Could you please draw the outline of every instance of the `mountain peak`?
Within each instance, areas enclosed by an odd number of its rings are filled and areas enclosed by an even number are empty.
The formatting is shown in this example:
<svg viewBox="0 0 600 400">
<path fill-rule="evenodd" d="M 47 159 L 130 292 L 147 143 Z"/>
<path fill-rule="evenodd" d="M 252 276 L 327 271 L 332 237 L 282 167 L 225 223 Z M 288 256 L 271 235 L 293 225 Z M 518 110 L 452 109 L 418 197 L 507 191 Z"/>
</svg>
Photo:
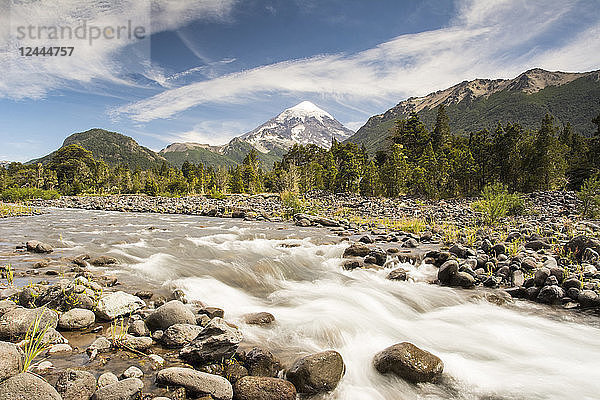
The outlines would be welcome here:
<svg viewBox="0 0 600 400">
<path fill-rule="evenodd" d="M 344 140 L 351 136 L 354 132 L 348 129 L 328 113 L 309 101 L 303 101 L 297 105 L 287 109 L 275 117 L 258 127 L 254 130 L 243 135 L 240 139 L 250 144 L 263 153 L 268 153 L 274 150 L 286 150 L 296 144 L 313 144 L 325 148 L 329 148 L 334 138 L 340 141 Z"/>
<path fill-rule="evenodd" d="M 296 105 L 285 110 L 280 114 L 276 118 L 277 121 L 283 121 L 287 119 L 297 118 L 303 120 L 311 117 L 316 119 L 321 122 L 323 122 L 323 118 L 328 118 L 334 121 L 334 118 L 328 113 L 317 106 L 313 103 L 309 101 L 303 101 Z"/>
</svg>

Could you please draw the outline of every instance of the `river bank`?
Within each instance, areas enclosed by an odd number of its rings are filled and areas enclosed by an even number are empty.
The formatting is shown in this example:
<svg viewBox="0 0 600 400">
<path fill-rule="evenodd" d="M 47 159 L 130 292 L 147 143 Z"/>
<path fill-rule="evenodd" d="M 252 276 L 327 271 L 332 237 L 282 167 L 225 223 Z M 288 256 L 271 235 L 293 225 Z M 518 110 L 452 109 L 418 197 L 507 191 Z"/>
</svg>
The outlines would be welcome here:
<svg viewBox="0 0 600 400">
<path fill-rule="evenodd" d="M 391 229 L 387 224 L 340 221 L 326 229 L 303 225 L 330 225 L 332 218 L 297 215 L 295 224 L 218 219 L 192 216 L 67 210 L 49 210 L 47 215 L 8 220 L 2 233 L 3 250 L 0 262 L 13 264 L 18 292 L 9 297 L 26 306 L 28 288 L 39 287 L 33 306 L 41 305 L 45 296 L 59 288 L 68 298 L 90 290 L 82 277 L 101 286 L 101 295 L 125 292 L 142 300 L 129 321 L 132 337 L 151 338 L 153 344 L 142 352 L 160 356 L 165 362 L 162 367 L 155 365 L 155 357 L 142 356 L 112 344 L 111 322 L 102 322 L 95 311 L 95 323 L 82 331 L 58 330 L 74 350 L 47 356 L 54 368 L 40 373 L 53 385 L 68 367 L 89 371 L 97 382 L 102 373 L 111 372 L 119 376 L 133 365 L 142 371 L 141 383 L 148 398 L 165 395 L 172 399 L 183 398 L 172 383 L 167 390 L 157 379 L 159 369 L 187 366 L 180 349 L 169 348 L 153 327 L 151 337 L 142 325 L 163 301 L 187 298 L 185 306 L 197 319 L 183 323 L 205 329 L 206 319 L 224 316 L 242 335 L 233 365 L 213 364 L 195 367 L 227 377 L 235 392 L 235 377 L 223 371 L 227 368 L 283 378 L 299 358 L 333 350 L 340 354 L 346 369 L 343 377 L 324 398 L 353 399 L 357 394 L 365 398 L 384 399 L 428 397 L 478 399 L 494 394 L 507 399 L 523 398 L 523 393 L 542 398 L 559 398 L 575 391 L 584 398 L 591 393 L 590 379 L 579 366 L 595 362 L 593 337 L 597 337 L 598 321 L 594 314 L 568 312 L 574 306 L 560 300 L 552 307 L 512 299 L 502 290 L 486 288 L 485 279 L 506 276 L 505 272 L 526 271 L 529 265 L 540 271 L 548 271 L 549 285 L 537 286 L 540 279 L 516 288 L 555 286 L 549 259 L 561 262 L 548 248 L 530 248 L 543 231 L 522 223 L 516 257 L 512 257 L 509 236 L 493 239 L 497 232 L 481 233 L 490 237 L 472 240 L 456 234 L 455 243 L 445 242 L 453 235 L 425 227 L 416 233 Z M 382 376 L 373 366 L 373 359 L 379 352 L 407 340 L 441 358 L 445 368 L 437 383 L 414 384 L 389 372 Z M 533 354 L 549 347 L 557 365 L 539 385 L 531 382 L 541 368 Z M 53 253 L 37 253 L 23 249 L 8 251 L 19 241 L 35 239 L 51 244 Z M 570 355 L 576 353 L 572 367 L 579 375 L 569 377 L 567 388 L 556 384 Z M 99 352 L 92 361 L 88 348 L 103 336 L 111 343 L 106 353 Z M 292 388 L 282 381 L 251 381 L 254 389 L 272 385 L 291 394 Z M 485 255 L 496 266 L 484 276 L 473 264 Z M 237 333 L 222 325 L 209 336 L 237 337 Z M 573 224 L 574 232 L 594 232 L 593 224 Z M 330 353 L 326 360 L 334 371 L 340 364 L 336 354 Z M 593 284 L 597 276 L 589 269 L 582 284 Z M 265 374 L 252 367 L 253 361 L 270 366 Z M 440 271 L 447 271 L 449 279 L 439 288 Z M 490 334 L 495 338 L 496 355 L 490 355 Z M 496 287 L 507 287 L 511 279 L 502 278 Z M 258 321 L 267 325 L 248 324 L 249 313 Z M 559 240 L 567 244 L 571 236 L 563 231 Z M 127 339 L 134 343 L 148 345 L 148 339 Z M 491 332 L 502 324 L 503 338 Z M 473 285 L 465 285 L 465 273 L 473 277 Z M 480 364 L 482 359 L 494 359 L 493 366 Z M 518 333 L 529 330 L 531 339 Z M 245 358 L 255 347 L 259 347 L 249 359 Z M 504 253 L 498 243 L 508 243 Z M 470 289 L 454 289 L 457 283 Z M 188 387 L 188 397 L 197 395 Z M 486 238 L 495 249 L 487 249 Z"/>
</svg>

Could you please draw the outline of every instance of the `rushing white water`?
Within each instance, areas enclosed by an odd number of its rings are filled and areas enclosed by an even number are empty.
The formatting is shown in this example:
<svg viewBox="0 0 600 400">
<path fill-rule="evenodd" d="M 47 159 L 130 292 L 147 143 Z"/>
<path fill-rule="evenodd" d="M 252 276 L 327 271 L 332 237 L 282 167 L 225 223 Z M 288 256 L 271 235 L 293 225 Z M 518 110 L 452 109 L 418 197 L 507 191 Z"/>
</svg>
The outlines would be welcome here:
<svg viewBox="0 0 600 400">
<path fill-rule="evenodd" d="M 122 261 L 121 272 L 153 284 L 182 288 L 190 298 L 225 309 L 227 319 L 239 324 L 249 345 L 259 344 L 269 349 L 288 364 L 299 355 L 333 348 L 342 354 L 348 370 L 338 388 L 324 398 L 341 399 L 600 399 L 600 320 L 596 317 L 584 316 L 526 303 L 498 306 L 477 298 L 475 292 L 442 288 L 425 282 L 431 271 L 406 266 L 412 278 L 408 283 L 385 280 L 388 270 L 343 271 L 340 266 L 342 253 L 347 244 L 337 242 L 323 230 L 298 228 L 280 224 L 253 223 L 184 216 L 165 216 L 74 211 L 54 211 L 49 215 L 21 220 L 19 224 L 0 221 L 1 247 L 30 238 L 45 240 L 62 247 L 57 253 L 76 255 L 83 253 L 112 255 Z M 413 385 L 391 376 L 381 376 L 370 364 L 374 354 L 388 346 L 406 340 L 439 356 L 445 363 L 444 377 L 441 383 Z M 270 328 L 245 325 L 240 318 L 244 313 L 267 310 L 276 316 L 276 323 Z"/>
</svg>

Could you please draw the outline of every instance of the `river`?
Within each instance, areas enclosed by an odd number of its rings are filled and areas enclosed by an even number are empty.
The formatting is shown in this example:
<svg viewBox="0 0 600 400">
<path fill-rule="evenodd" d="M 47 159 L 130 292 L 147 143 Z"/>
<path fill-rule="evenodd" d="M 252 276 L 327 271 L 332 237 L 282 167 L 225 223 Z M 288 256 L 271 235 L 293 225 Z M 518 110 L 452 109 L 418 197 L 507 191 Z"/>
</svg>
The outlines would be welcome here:
<svg viewBox="0 0 600 400">
<path fill-rule="evenodd" d="M 388 270 L 343 271 L 340 256 L 347 245 L 324 229 L 296 227 L 292 225 L 178 215 L 163 215 L 71 210 L 51 210 L 47 215 L 0 220 L 0 263 L 12 263 L 15 268 L 24 268 L 36 257 L 13 254 L 14 245 L 30 239 L 46 241 L 55 247 L 54 258 L 84 254 L 113 256 L 120 260 L 120 265 L 112 271 L 126 285 L 158 291 L 182 288 L 188 298 L 223 308 L 227 319 L 240 325 L 247 345 L 260 345 L 269 349 L 288 365 L 299 355 L 335 348 L 342 354 L 348 370 L 338 388 L 324 399 L 495 399 L 600 399 L 600 318 L 524 302 L 498 306 L 482 299 L 481 292 L 449 289 L 426 283 L 436 271 L 426 267 L 416 268 L 408 265 L 410 279 L 407 283 L 385 280 Z M 391 376 L 382 376 L 370 365 L 373 355 L 386 347 L 404 341 L 409 341 L 441 358 L 445 364 L 444 377 L 439 384 L 411 385 Z M 267 310 L 276 316 L 276 323 L 270 328 L 246 325 L 240 319 L 244 313 Z"/>
</svg>

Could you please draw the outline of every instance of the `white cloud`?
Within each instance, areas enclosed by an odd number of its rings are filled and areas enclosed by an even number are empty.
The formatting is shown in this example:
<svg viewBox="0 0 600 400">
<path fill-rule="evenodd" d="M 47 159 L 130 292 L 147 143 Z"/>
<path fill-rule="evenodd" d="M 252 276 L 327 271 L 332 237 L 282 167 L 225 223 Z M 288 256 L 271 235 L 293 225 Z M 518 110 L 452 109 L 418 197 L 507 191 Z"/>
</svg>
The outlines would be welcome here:
<svg viewBox="0 0 600 400">
<path fill-rule="evenodd" d="M 414 95 L 423 95 L 456 83 L 461 80 L 479 77 L 512 77 L 527 68 L 542 65 L 551 69 L 554 62 L 564 69 L 577 70 L 597 68 L 600 63 L 600 52 L 589 52 L 589 45 L 597 49 L 597 25 L 579 39 L 571 41 L 560 48 L 531 48 L 536 41 L 553 39 L 551 30 L 571 13 L 577 11 L 578 1 L 553 0 L 542 2 L 533 2 L 521 0 L 466 0 L 459 3 L 459 12 L 448 27 L 431 31 L 401 36 L 368 50 L 353 54 L 330 54 L 272 64 L 168 90 L 150 98 L 121 107 L 114 112 L 130 116 L 134 121 L 145 122 L 161 118 L 168 118 L 198 105 L 208 103 L 224 103 L 243 104 L 256 99 L 265 94 L 279 94 L 299 96 L 318 95 L 356 108 L 363 102 L 382 102 Z"/>
<path fill-rule="evenodd" d="M 101 39 L 90 45 L 84 40 L 64 38 L 59 40 L 36 40 L 29 37 L 19 38 L 18 27 L 61 26 L 77 28 L 85 19 L 87 26 L 111 27 L 124 26 L 130 20 L 133 26 L 144 26 L 146 38 L 152 33 L 179 28 L 197 19 L 226 20 L 236 0 L 202 0 L 198 1 L 174 0 L 36 0 L 23 2 L 1 2 L 0 7 L 0 68 L 3 74 L 0 83 L 0 97 L 17 99 L 43 97 L 49 90 L 89 85 L 99 82 L 133 86 L 138 84 L 130 78 L 132 73 L 140 73 L 160 78 L 159 70 L 147 68 L 150 52 L 148 40 L 141 41 Z M 22 46 L 75 46 L 72 57 L 21 57 L 17 49 Z"/>
<path fill-rule="evenodd" d="M 174 143 L 189 142 L 216 145 L 222 145 L 227 143 L 233 138 L 240 135 L 246 127 L 241 121 L 221 120 L 213 120 L 209 121 L 204 121 L 194 125 L 192 129 L 180 132 L 170 132 L 158 134 L 154 133 L 140 133 L 154 138 L 164 143 Z"/>
</svg>

